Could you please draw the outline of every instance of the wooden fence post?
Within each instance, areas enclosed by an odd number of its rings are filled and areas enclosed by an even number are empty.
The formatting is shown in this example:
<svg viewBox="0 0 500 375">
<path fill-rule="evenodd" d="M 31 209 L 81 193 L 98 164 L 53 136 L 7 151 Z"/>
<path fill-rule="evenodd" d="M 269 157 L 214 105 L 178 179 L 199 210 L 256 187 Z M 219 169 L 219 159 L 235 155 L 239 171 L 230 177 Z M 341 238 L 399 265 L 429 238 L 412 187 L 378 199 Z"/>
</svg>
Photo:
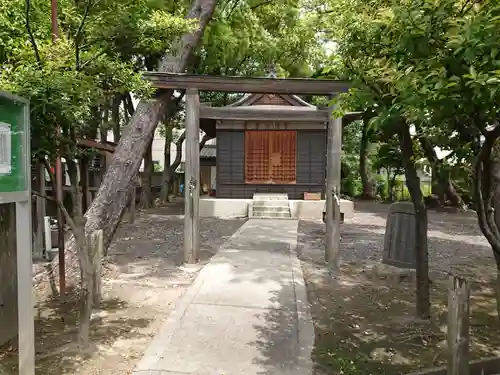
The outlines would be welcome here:
<svg viewBox="0 0 500 375">
<path fill-rule="evenodd" d="M 469 289 L 466 280 L 455 276 L 450 276 L 449 281 L 448 310 L 448 375 L 469 375 L 469 364 L 468 360 L 469 348 Z"/>
</svg>

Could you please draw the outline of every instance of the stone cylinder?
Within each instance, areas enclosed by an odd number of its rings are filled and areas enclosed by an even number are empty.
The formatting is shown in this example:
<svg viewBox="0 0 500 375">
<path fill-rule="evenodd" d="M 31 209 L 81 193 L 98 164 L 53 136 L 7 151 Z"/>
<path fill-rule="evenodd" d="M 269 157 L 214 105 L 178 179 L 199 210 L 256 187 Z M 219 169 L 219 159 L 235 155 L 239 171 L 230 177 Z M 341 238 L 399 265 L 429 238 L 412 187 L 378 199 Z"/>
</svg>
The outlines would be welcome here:
<svg viewBox="0 0 500 375">
<path fill-rule="evenodd" d="M 412 202 L 398 202 L 391 205 L 387 218 L 382 262 L 389 265 L 404 268 L 416 268 L 415 253 L 416 255 L 415 242 L 416 237 L 415 228 L 415 212 Z"/>
</svg>

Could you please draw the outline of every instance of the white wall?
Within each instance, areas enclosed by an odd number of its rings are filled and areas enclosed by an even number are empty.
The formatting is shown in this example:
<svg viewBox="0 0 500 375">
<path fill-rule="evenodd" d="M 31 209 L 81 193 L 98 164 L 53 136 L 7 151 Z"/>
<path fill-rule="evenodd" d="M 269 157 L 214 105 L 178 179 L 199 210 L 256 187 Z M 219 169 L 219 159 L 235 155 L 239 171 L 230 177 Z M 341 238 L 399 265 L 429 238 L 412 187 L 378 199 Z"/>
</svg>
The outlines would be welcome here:
<svg viewBox="0 0 500 375">
<path fill-rule="evenodd" d="M 174 161 L 176 156 L 177 150 L 176 144 L 172 142 L 170 148 L 170 163 L 172 164 Z M 185 130 L 183 129 L 174 129 L 173 132 L 174 138 L 175 138 L 181 134 Z M 183 142 L 182 153 L 181 162 L 185 162 L 185 141 Z M 215 145 L 216 143 L 216 138 L 214 138 L 209 140 L 205 143 L 208 145 Z M 201 131 L 200 130 L 200 140 L 203 136 L 205 134 Z"/>
<path fill-rule="evenodd" d="M 157 130 L 154 137 L 152 147 L 152 158 L 154 162 L 157 161 L 161 166 L 163 170 L 164 167 L 164 149 L 165 139 L 159 135 L 159 131 Z M 108 141 L 114 142 L 114 137 L 112 131 L 108 131 Z M 144 170 L 144 164 L 142 160 L 140 168 L 140 172 Z"/>
<path fill-rule="evenodd" d="M 155 132 L 155 136 L 153 140 L 152 151 L 153 161 L 158 161 L 163 170 L 165 168 L 164 161 L 164 151 L 165 139 L 161 137 L 158 130 Z M 175 159 L 177 150 L 175 143 L 171 142 L 170 147 L 170 164 L 172 164 Z M 181 134 L 185 129 L 173 129 L 173 134 L 175 138 Z M 182 155 L 181 162 L 185 162 L 185 142 L 184 140 L 182 151 Z M 109 130 L 108 135 L 108 141 L 114 142 L 113 132 Z M 216 145 L 216 139 L 214 138 L 206 142 L 207 145 Z M 200 139 L 203 137 L 204 133 L 200 130 Z M 141 163 L 140 171 L 143 171 L 143 161 Z M 215 171 L 213 171 L 213 178 L 215 178 Z"/>
</svg>

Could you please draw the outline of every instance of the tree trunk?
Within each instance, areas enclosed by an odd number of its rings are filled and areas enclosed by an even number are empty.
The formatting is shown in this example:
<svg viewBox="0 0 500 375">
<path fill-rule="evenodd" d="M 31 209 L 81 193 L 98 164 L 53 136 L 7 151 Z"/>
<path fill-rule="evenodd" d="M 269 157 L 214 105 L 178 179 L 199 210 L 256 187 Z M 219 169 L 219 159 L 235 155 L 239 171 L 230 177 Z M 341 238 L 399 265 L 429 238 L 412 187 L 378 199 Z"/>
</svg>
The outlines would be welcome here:
<svg viewBox="0 0 500 375">
<path fill-rule="evenodd" d="M 199 150 L 201 151 L 204 147 L 207 141 L 211 139 L 211 137 L 209 137 L 209 136 L 205 134 L 200 141 L 199 146 Z"/>
<path fill-rule="evenodd" d="M 82 212 L 86 211 L 90 205 L 91 201 L 91 196 L 89 188 L 89 171 L 88 169 L 89 159 L 86 155 L 80 158 L 79 166 L 80 168 L 80 180 L 82 199 Z"/>
<path fill-rule="evenodd" d="M 132 99 L 130 92 L 129 92 L 124 96 L 123 100 L 125 112 L 125 117 L 127 120 L 128 123 L 129 116 L 133 116 L 135 112 L 135 109 L 133 104 Z"/>
<path fill-rule="evenodd" d="M 361 179 L 363 192 L 362 193 L 362 198 L 371 200 L 375 199 L 374 185 L 372 177 L 370 171 L 368 167 L 368 150 L 370 142 L 369 141 L 369 119 L 366 115 L 363 119 L 363 124 L 361 140 L 360 145 L 360 154 L 359 171 Z"/>
<path fill-rule="evenodd" d="M 121 134 L 120 125 L 119 113 L 120 111 L 120 105 L 122 100 L 122 96 L 118 94 L 113 98 L 113 99 L 111 111 L 111 117 L 113 133 L 114 142 L 116 143 L 119 142 Z"/>
<path fill-rule="evenodd" d="M 430 298 L 428 264 L 428 241 L 427 237 L 428 223 L 427 211 L 420 186 L 420 179 L 417 173 L 417 169 L 414 162 L 413 143 L 410 133 L 409 125 L 405 122 L 401 120 L 400 141 L 400 145 L 402 154 L 403 164 L 405 168 L 406 184 L 408 188 L 415 211 L 415 231 L 416 235 L 415 239 L 416 253 L 416 277 L 417 281 L 416 302 L 416 312 L 418 317 L 424 319 L 430 318 Z"/>
<path fill-rule="evenodd" d="M 500 231 L 498 225 L 498 213 L 496 213 L 493 206 L 494 199 L 498 199 L 500 179 L 500 161 L 492 156 L 492 150 L 500 134 L 500 126 L 497 126 L 494 130 L 487 133 L 476 159 L 474 171 L 474 201 L 478 218 L 479 225 L 484 235 L 490 244 L 496 259 L 500 259 Z"/>
<path fill-rule="evenodd" d="M 106 102 L 102 117 L 99 129 L 100 131 L 100 138 L 101 142 L 106 142 L 108 138 L 109 108 Z"/>
<path fill-rule="evenodd" d="M 82 199 L 80 191 L 80 184 L 78 180 L 77 163 L 70 158 L 67 158 L 68 173 L 71 181 L 73 206 L 73 218 L 67 217 L 66 220 L 70 225 L 75 239 L 75 244 L 81 273 L 80 292 L 80 308 L 78 338 L 78 342 L 84 350 L 88 348 L 90 339 L 90 322 L 94 298 L 93 297 L 95 271 L 92 262 L 90 248 L 90 244 L 85 233 L 85 224 L 86 220 L 83 215 L 82 204 Z"/>
<path fill-rule="evenodd" d="M 141 195 L 141 204 L 142 208 L 146 209 L 152 207 L 153 200 L 152 195 L 152 181 L 153 167 L 152 150 L 152 146 L 153 140 L 151 140 L 144 156 L 144 168 L 141 180 L 142 180 L 141 188 L 142 186 Z"/>
<path fill-rule="evenodd" d="M 396 179 L 397 176 L 396 171 L 394 171 L 392 177 L 390 173 L 391 172 L 390 169 L 387 169 L 388 179 L 388 199 L 390 202 L 394 201 L 394 187 Z"/>
<path fill-rule="evenodd" d="M 492 159 L 491 176 L 493 188 L 492 198 L 494 213 L 494 223 L 496 227 L 497 231 L 500 231 L 500 145 L 497 145 L 493 151 Z M 497 268 L 496 291 L 497 317 L 497 321 L 500 325 L 500 254 L 494 253 Z"/>
<path fill-rule="evenodd" d="M 167 191 L 172 191 L 172 187 L 174 180 L 175 175 L 175 171 L 180 164 L 182 160 L 182 154 L 183 144 L 186 136 L 185 131 L 179 136 L 179 137 L 175 143 L 176 145 L 176 156 L 173 163 L 169 166 L 169 171 L 167 175 L 168 176 L 167 185 Z"/>
<path fill-rule="evenodd" d="M 437 153 L 429 140 L 425 137 L 420 137 L 420 142 L 425 155 L 431 165 L 432 169 L 433 178 L 435 177 L 438 185 L 440 200 L 445 196 L 450 201 L 453 207 L 465 208 L 465 204 L 453 185 L 449 173 L 445 172 L 443 162 L 437 157 Z"/>
<path fill-rule="evenodd" d="M 492 248 L 497 267 L 496 295 L 497 305 L 497 312 L 500 322 L 500 217 L 500 211 L 495 210 L 500 202 L 500 164 L 499 155 L 494 153 L 493 149 L 500 136 L 500 126 L 497 126 L 494 130 L 488 131 L 478 153 L 475 164 L 474 173 L 474 201 L 479 225 L 484 235 Z"/>
<path fill-rule="evenodd" d="M 161 120 L 171 98 L 171 91 L 167 92 L 152 99 L 141 100 L 123 134 L 113 156 L 112 162 L 107 170 L 98 192 L 86 214 L 87 221 L 85 228 L 86 234 L 90 233 L 103 228 L 105 248 L 109 246 L 129 199 L 130 186 L 138 171 L 142 159 L 157 126 Z M 187 19 L 197 19 L 196 26 L 191 33 L 183 35 L 178 44 L 173 49 L 172 54 L 164 57 L 159 65 L 159 71 L 166 72 L 180 73 L 184 72 L 194 49 L 197 47 L 207 24 L 211 17 L 216 4 L 216 0 L 194 0 Z M 67 243 L 67 249 L 74 250 L 74 238 Z M 66 251 L 70 255 L 72 251 Z"/>
<path fill-rule="evenodd" d="M 176 157 L 174 161 L 170 166 L 167 174 L 168 178 L 167 185 L 168 192 L 172 191 L 172 186 L 174 182 L 175 172 L 182 160 L 182 153 L 184 142 L 186 135 L 184 131 L 179 137 L 176 143 Z M 211 139 L 208 135 L 204 135 L 199 144 L 199 148 L 201 152 L 207 141 Z"/>
<path fill-rule="evenodd" d="M 169 196 L 171 192 L 170 186 L 171 176 L 170 159 L 171 137 L 167 130 L 167 134 L 165 135 L 164 156 L 164 168 L 162 172 L 162 183 L 160 195 L 160 200 L 163 202 L 169 202 Z"/>
</svg>

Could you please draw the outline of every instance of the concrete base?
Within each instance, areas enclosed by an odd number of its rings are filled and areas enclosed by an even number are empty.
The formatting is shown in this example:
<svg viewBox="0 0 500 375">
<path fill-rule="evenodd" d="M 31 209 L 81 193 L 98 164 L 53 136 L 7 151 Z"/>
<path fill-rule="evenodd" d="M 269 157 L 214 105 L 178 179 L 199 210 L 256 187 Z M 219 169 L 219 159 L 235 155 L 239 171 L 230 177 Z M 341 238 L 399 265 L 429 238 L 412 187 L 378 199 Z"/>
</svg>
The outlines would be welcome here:
<svg viewBox="0 0 500 375">
<path fill-rule="evenodd" d="M 310 201 L 302 200 L 290 200 L 290 206 L 292 217 L 294 218 L 308 220 L 322 220 L 323 216 L 323 211 L 325 207 L 325 200 Z M 354 205 L 352 201 L 341 199 L 340 202 L 340 207 L 341 211 L 344 215 L 344 219 L 348 219 L 353 217 L 354 211 Z"/>
<path fill-rule="evenodd" d="M 249 217 L 249 210 L 251 207 L 252 199 L 227 199 L 208 197 L 201 197 L 200 202 L 200 217 L 238 218 Z M 314 201 L 298 200 L 289 200 L 291 216 L 293 219 L 314 220 L 322 220 L 323 211 L 325 204 L 325 200 Z M 345 219 L 352 218 L 354 213 L 354 206 L 353 202 L 346 200 L 340 200 L 340 207 Z"/>
<path fill-rule="evenodd" d="M 253 199 L 219 199 L 211 197 L 206 197 L 208 198 L 201 197 L 199 207 L 200 217 L 209 217 L 232 218 L 243 218 L 248 217 L 248 208 Z"/>
</svg>

